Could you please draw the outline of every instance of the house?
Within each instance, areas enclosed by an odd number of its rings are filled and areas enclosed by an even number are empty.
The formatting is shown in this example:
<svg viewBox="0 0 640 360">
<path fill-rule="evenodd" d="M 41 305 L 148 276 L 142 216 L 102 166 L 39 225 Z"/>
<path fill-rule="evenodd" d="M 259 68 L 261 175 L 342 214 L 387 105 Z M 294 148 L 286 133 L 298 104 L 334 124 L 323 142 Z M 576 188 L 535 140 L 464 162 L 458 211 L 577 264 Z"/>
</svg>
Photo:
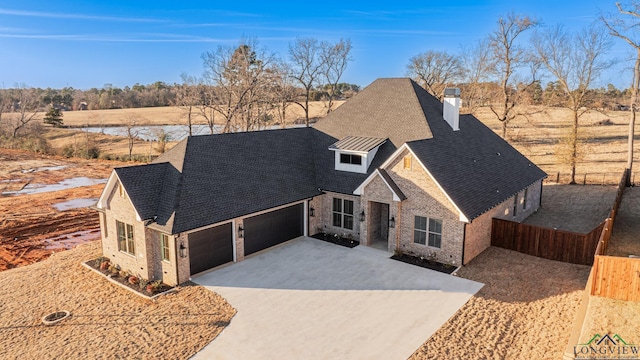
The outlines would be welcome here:
<svg viewBox="0 0 640 360">
<path fill-rule="evenodd" d="M 300 128 L 188 137 L 150 164 L 114 169 L 97 204 L 100 213 L 103 254 L 124 269 L 147 279 L 159 279 L 168 284 L 180 284 L 192 275 L 229 262 L 242 261 L 245 257 L 296 237 L 321 232 L 338 233 L 358 239 L 362 246 L 372 246 L 434 258 L 438 261 L 454 265 L 466 264 L 490 245 L 491 224 L 494 217 L 521 221 L 539 208 L 543 178 L 547 175 L 473 116 L 459 114 L 460 101 L 458 89 L 448 89 L 443 104 L 410 79 L 379 79 L 310 128 Z"/>
</svg>

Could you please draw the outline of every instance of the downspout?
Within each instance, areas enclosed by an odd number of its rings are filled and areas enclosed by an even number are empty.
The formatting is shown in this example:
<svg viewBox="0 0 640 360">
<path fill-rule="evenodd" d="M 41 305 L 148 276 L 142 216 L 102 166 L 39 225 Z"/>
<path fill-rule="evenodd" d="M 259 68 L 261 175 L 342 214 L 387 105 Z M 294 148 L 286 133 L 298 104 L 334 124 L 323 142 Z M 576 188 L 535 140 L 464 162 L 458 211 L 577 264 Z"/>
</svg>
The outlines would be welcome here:
<svg viewBox="0 0 640 360">
<path fill-rule="evenodd" d="M 174 236 L 174 252 L 176 271 L 176 286 L 180 285 L 179 284 L 179 267 L 180 269 L 178 262 L 179 256 L 178 241 L 177 241 L 180 235 L 179 233 L 178 236 Z"/>
<path fill-rule="evenodd" d="M 462 254 L 461 265 L 465 265 L 464 256 L 465 256 L 466 238 L 466 232 L 468 223 L 464 223 L 463 229 L 463 233 L 462 250 Z"/>
<path fill-rule="evenodd" d="M 542 197 L 543 187 L 543 183 L 544 179 L 543 179 L 541 180 L 540 181 L 540 191 L 539 200 L 539 204 L 538 208 L 542 207 Z"/>
</svg>

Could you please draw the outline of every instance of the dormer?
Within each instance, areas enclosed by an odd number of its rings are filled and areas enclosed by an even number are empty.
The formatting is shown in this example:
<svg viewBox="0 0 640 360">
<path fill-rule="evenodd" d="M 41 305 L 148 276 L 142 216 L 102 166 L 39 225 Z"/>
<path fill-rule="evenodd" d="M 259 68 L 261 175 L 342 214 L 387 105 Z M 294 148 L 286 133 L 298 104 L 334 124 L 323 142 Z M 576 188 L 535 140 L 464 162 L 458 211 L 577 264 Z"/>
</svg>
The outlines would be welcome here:
<svg viewBox="0 0 640 360">
<path fill-rule="evenodd" d="M 385 143 L 387 139 L 381 138 L 349 136 L 329 146 L 329 150 L 335 151 L 335 170 L 354 172 L 367 174 L 367 170 L 374 158 L 380 146 Z"/>
</svg>

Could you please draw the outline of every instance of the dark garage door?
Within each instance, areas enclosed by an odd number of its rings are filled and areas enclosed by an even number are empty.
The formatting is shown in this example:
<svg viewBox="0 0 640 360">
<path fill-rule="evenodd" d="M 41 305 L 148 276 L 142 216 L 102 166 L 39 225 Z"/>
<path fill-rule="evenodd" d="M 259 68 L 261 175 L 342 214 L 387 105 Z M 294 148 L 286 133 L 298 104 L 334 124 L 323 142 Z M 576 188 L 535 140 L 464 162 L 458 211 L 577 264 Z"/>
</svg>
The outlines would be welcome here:
<svg viewBox="0 0 640 360">
<path fill-rule="evenodd" d="M 304 230 L 304 221 L 303 216 L 304 210 L 303 203 L 260 215 L 244 219 L 244 229 L 245 239 L 244 241 L 245 255 L 248 255 L 302 235 Z"/>
<path fill-rule="evenodd" d="M 196 232 L 188 235 L 190 264 L 190 273 L 195 274 L 226 263 L 233 261 L 232 224 L 228 223 L 222 225 Z"/>
</svg>

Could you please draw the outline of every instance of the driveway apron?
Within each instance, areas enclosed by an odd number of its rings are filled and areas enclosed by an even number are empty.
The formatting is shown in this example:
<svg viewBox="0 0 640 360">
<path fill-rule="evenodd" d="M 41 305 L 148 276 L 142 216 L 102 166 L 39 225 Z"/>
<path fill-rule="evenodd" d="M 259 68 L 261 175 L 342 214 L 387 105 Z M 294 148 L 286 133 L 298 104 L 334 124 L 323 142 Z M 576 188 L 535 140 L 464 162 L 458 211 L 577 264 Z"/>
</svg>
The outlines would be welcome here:
<svg viewBox="0 0 640 360">
<path fill-rule="evenodd" d="M 301 237 L 253 256 L 244 261 L 196 276 L 192 280 L 223 296 L 237 311 L 229 326 L 213 341 L 192 358 L 199 359 L 406 359 L 481 288 L 483 284 L 392 260 L 387 252 L 361 246 L 351 249 L 314 239 Z"/>
</svg>

